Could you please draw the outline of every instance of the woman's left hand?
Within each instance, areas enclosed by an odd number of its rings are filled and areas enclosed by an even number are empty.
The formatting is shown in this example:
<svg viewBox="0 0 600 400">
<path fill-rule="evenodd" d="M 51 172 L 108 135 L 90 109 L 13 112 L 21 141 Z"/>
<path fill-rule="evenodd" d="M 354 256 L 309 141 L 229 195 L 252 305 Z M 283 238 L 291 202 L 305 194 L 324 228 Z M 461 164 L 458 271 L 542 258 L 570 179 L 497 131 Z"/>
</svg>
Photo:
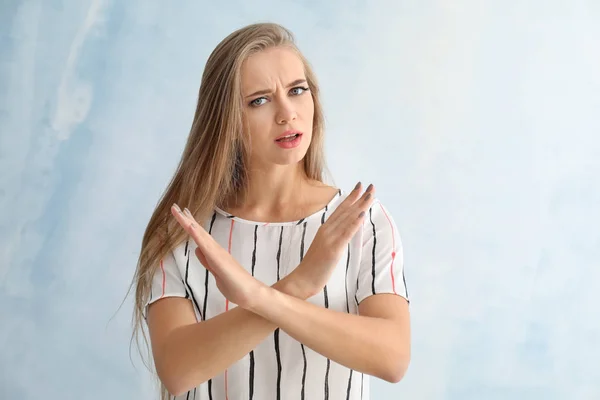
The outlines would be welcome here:
<svg viewBox="0 0 600 400">
<path fill-rule="evenodd" d="M 210 271 L 215 278 L 217 286 L 220 291 L 226 298 L 230 302 L 247 309 L 252 307 L 252 302 L 256 297 L 257 292 L 267 286 L 256 279 L 249 273 L 221 246 L 212 237 L 193 217 L 187 209 L 182 212 L 175 203 L 170 210 L 178 222 L 193 239 L 197 245 L 195 253 L 202 265 Z"/>
</svg>

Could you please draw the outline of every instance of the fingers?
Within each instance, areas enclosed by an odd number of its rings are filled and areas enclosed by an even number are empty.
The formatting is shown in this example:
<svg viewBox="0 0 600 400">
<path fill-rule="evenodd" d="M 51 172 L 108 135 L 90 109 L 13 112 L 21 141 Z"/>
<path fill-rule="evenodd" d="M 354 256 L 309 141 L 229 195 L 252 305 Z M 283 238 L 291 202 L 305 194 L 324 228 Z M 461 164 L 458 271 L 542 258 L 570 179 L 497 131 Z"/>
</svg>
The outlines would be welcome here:
<svg viewBox="0 0 600 400">
<path fill-rule="evenodd" d="M 367 189 L 360 198 L 347 207 L 346 209 L 341 211 L 335 220 L 331 221 L 330 226 L 331 231 L 336 232 L 340 235 L 343 240 L 349 239 L 357 230 L 363 222 L 367 211 L 373 203 L 375 190 L 372 184 Z"/>
<path fill-rule="evenodd" d="M 176 203 L 171 208 L 171 212 L 178 222 L 184 229 L 192 238 L 196 242 L 197 246 L 205 251 L 206 247 L 207 240 L 212 238 L 200 225 L 186 208 L 183 212 Z"/>
<path fill-rule="evenodd" d="M 366 211 L 371 205 L 374 199 L 375 188 L 371 183 L 361 195 L 362 184 L 359 182 L 353 190 L 334 212 L 330 217 L 330 225 L 337 225 L 346 221 L 357 218 L 362 211 Z"/>
<path fill-rule="evenodd" d="M 344 214 L 362 197 L 366 196 L 366 192 L 372 191 L 373 187 L 374 186 L 370 185 L 361 197 L 362 183 L 358 182 L 354 189 L 353 189 L 342 203 L 338 206 L 334 212 L 328 219 L 330 225 L 336 224 L 339 219 L 344 217 Z"/>
<path fill-rule="evenodd" d="M 354 210 L 355 214 L 357 210 L 360 214 L 360 212 L 368 210 L 373 202 L 374 198 L 375 190 L 374 185 L 370 184 L 359 200 L 352 205 L 357 209 Z M 351 212 L 349 209 L 349 213 Z M 353 215 L 349 215 L 350 217 Z"/>
<path fill-rule="evenodd" d="M 354 219 L 360 218 L 360 214 L 366 212 L 369 208 L 373 202 L 375 190 L 372 183 L 363 194 L 350 206 L 346 210 L 341 213 L 340 219 L 343 223 L 343 221 L 351 221 Z"/>
<path fill-rule="evenodd" d="M 360 196 L 360 195 L 362 188 L 362 183 L 358 182 L 355 187 L 350 193 L 344 201 L 338 207 L 338 209 L 340 209 L 344 210 L 351 206 Z"/>
</svg>

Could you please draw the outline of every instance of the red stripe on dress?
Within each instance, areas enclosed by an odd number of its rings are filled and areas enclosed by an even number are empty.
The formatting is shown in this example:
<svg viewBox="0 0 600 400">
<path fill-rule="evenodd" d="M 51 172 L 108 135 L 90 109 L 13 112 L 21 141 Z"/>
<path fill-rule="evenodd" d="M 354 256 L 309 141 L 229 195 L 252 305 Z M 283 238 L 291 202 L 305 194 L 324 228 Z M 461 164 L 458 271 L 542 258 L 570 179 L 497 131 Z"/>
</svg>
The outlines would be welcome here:
<svg viewBox="0 0 600 400">
<path fill-rule="evenodd" d="M 162 293 L 160 298 L 164 297 L 165 293 L 166 281 L 166 276 L 163 263 L 163 261 L 161 258 L 160 265 L 162 272 Z"/>
<path fill-rule="evenodd" d="M 396 249 L 394 228 L 392 223 L 388 215 L 382 205 L 379 202 L 380 207 L 384 213 L 389 223 L 392 230 L 392 236 L 393 248 L 391 256 L 392 256 L 392 259 L 390 267 L 390 272 L 392 284 L 392 286 L 394 294 L 397 294 L 395 286 L 394 267 L 394 262 L 396 254 L 395 249 Z"/>
</svg>

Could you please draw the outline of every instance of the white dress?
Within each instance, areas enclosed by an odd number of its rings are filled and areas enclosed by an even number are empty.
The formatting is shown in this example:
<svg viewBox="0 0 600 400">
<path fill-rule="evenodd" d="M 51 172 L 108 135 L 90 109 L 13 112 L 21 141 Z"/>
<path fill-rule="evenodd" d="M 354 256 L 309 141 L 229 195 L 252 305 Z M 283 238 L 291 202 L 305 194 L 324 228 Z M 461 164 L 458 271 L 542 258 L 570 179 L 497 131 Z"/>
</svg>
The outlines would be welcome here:
<svg viewBox="0 0 600 400">
<path fill-rule="evenodd" d="M 321 355 L 292 338 L 278 328 L 264 340 L 251 352 L 217 376 L 175 399 L 214 400 L 369 400 L 369 376 L 349 369 Z M 393 218 L 377 197 L 365 216 L 363 225 L 349 242 L 347 250 L 338 263 L 327 285 L 322 292 L 308 299 L 311 303 L 337 311 L 358 314 L 358 303 L 372 295 L 382 293 L 394 293 L 408 299 L 403 267 L 403 254 L 401 240 Z M 216 207 L 213 214 L 204 227 L 242 266 L 267 285 L 271 285 L 291 272 L 299 263 L 312 242 L 319 227 L 348 195 L 340 189 L 337 195 L 321 210 L 299 221 L 270 223 L 248 221 L 234 216 Z M 194 254 L 196 246 L 191 237 L 163 259 L 154 276 L 149 304 L 164 297 L 174 296 L 188 298 L 192 301 L 198 322 L 226 312 L 226 300 L 216 286 L 214 278 L 202 265 Z M 236 306 L 229 303 L 229 309 Z"/>
</svg>

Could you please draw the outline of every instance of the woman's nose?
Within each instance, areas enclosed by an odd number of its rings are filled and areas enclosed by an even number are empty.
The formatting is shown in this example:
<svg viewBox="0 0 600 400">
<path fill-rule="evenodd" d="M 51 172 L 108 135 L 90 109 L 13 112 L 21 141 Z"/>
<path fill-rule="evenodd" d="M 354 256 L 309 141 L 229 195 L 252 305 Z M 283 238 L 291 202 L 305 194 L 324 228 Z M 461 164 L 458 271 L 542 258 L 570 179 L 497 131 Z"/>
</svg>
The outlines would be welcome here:
<svg viewBox="0 0 600 400">
<path fill-rule="evenodd" d="M 276 116 L 276 120 L 278 124 L 286 124 L 296 119 L 297 115 L 294 107 L 292 103 L 289 99 L 279 100 L 279 103 L 278 111 Z"/>
</svg>

